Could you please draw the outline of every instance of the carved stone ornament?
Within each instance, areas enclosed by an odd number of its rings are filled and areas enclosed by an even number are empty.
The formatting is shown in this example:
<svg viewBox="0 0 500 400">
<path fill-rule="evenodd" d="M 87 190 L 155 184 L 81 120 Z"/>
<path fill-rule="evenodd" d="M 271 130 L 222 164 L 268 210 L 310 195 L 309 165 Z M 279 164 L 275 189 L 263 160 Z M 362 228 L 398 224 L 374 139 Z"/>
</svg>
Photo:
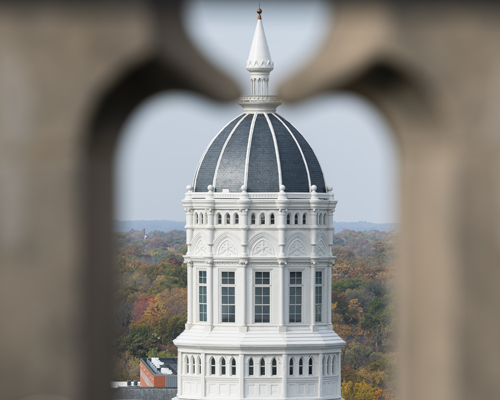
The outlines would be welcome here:
<svg viewBox="0 0 500 400">
<path fill-rule="evenodd" d="M 289 249 L 289 256 L 293 256 L 297 257 L 300 256 L 304 256 L 306 255 L 306 251 L 304 246 L 300 239 L 296 239 L 291 245 Z"/>
<path fill-rule="evenodd" d="M 325 256 L 326 254 L 326 245 L 323 239 L 320 239 L 317 245 L 317 254 L 321 256 Z"/>
<path fill-rule="evenodd" d="M 232 256 L 237 255 L 237 251 L 235 247 L 231 241 L 227 239 L 222 242 L 222 243 L 219 247 L 218 251 L 218 255 L 221 256 Z"/>
<path fill-rule="evenodd" d="M 206 245 L 204 241 L 200 239 L 196 246 L 195 253 L 197 255 L 202 255 L 206 254 Z"/>
<path fill-rule="evenodd" d="M 264 239 L 262 239 L 257 242 L 253 248 L 252 255 L 255 256 L 273 256 L 274 254 L 274 250 L 272 246 Z"/>
</svg>

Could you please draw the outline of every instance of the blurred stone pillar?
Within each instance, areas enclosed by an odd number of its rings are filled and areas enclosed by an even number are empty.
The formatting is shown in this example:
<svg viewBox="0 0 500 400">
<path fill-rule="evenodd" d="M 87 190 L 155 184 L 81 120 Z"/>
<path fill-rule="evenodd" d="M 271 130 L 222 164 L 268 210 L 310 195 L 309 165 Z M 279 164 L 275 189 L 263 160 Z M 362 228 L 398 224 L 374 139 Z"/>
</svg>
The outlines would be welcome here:
<svg viewBox="0 0 500 400">
<path fill-rule="evenodd" d="M 400 379 L 402 398 L 406 400 L 442 400 L 499 399 L 500 347 L 498 343 L 500 328 L 500 189 L 500 68 L 500 9 L 496 2 L 434 1 L 361 1 L 345 0 L 336 2 L 332 14 L 333 28 L 320 54 L 303 70 L 282 86 L 281 94 L 284 100 L 298 101 L 317 93 L 339 89 L 357 92 L 372 100 L 387 117 L 399 142 L 401 161 L 400 191 L 402 229 L 399 296 Z"/>
<path fill-rule="evenodd" d="M 113 282 L 112 265 L 112 162 L 114 145 L 126 116 L 144 99 L 160 90 L 177 89 L 193 90 L 219 100 L 237 98 L 236 87 L 204 61 L 192 47 L 182 29 L 178 1 L 109 0 L 91 1 L 4 1 L 0 3 L 0 314 L 2 318 L 0 325 L 0 380 L 2 399 L 10 400 L 46 394 L 43 398 L 106 399 L 110 393 Z"/>
</svg>

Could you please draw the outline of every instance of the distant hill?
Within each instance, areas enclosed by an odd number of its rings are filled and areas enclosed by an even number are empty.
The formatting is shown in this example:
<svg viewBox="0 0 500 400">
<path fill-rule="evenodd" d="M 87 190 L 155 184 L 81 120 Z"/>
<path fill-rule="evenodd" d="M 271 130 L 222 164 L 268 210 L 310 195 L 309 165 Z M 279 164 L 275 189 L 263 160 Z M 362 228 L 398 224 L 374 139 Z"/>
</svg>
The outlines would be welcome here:
<svg viewBox="0 0 500 400">
<path fill-rule="evenodd" d="M 333 224 L 335 228 L 335 233 L 338 233 L 345 229 L 356 231 L 366 231 L 375 230 L 388 232 L 393 231 L 399 231 L 399 224 L 393 223 L 373 223 L 364 221 L 352 222 L 335 222 L 334 220 Z"/>
<path fill-rule="evenodd" d="M 185 221 L 156 220 L 146 220 L 126 221 L 122 221 L 114 220 L 114 230 L 117 232 L 127 232 L 131 230 L 131 229 L 140 230 L 146 229 L 146 233 L 157 230 L 158 231 L 168 232 L 172 230 L 184 230 L 185 225 Z"/>
<path fill-rule="evenodd" d="M 146 229 L 146 233 L 156 230 L 166 232 L 176 229 L 179 230 L 184 230 L 185 222 L 183 221 L 157 220 L 122 221 L 115 220 L 114 223 L 116 232 L 127 232 L 132 229 L 139 230 Z M 388 223 L 372 223 L 364 221 L 360 221 L 356 222 L 334 222 L 335 233 L 338 233 L 345 229 L 349 229 L 355 231 L 366 231 L 375 230 L 388 232 L 394 230 L 398 230 L 398 224 Z"/>
</svg>

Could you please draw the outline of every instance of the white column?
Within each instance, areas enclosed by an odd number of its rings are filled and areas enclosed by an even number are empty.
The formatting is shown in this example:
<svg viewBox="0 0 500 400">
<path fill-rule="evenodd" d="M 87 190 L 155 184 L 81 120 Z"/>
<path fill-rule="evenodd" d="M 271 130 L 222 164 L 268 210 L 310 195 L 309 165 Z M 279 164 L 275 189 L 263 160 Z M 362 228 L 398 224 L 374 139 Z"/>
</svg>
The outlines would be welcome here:
<svg viewBox="0 0 500 400">
<path fill-rule="evenodd" d="M 285 253 L 284 253 L 286 242 L 286 231 L 287 227 L 286 222 L 286 218 L 288 210 L 286 209 L 280 209 L 278 215 L 278 237 L 279 253 L 279 257 L 285 257 Z"/>
<path fill-rule="evenodd" d="M 200 379 L 201 383 L 200 382 L 201 387 L 201 391 L 200 395 L 203 397 L 207 396 L 206 395 L 206 391 L 205 386 L 206 386 L 205 382 L 206 372 L 206 358 L 205 353 L 202 353 L 201 356 L 201 375 Z"/>
<path fill-rule="evenodd" d="M 208 220 L 207 228 L 208 238 L 208 252 L 210 257 L 213 257 L 213 251 L 214 233 L 215 229 L 214 222 L 214 210 L 212 209 L 207 209 L 206 212 L 206 216 Z"/>
<path fill-rule="evenodd" d="M 191 249 L 193 233 L 193 211 L 195 211 L 191 208 L 185 208 L 186 216 L 186 223 L 185 227 L 186 231 L 186 239 L 187 251 L 187 255 L 191 255 Z"/>
<path fill-rule="evenodd" d="M 329 243 L 328 244 L 329 248 L 329 252 L 328 255 L 330 256 L 333 244 L 334 227 L 333 224 L 333 215 L 334 211 L 332 210 L 328 210 L 327 215 L 327 220 L 328 227 L 327 225 L 328 239 Z"/>
<path fill-rule="evenodd" d="M 177 374 L 178 380 L 177 384 L 178 390 L 178 396 L 181 395 L 182 395 L 182 383 L 183 367 L 184 369 L 183 362 L 183 354 L 179 349 L 178 354 L 178 362 L 177 366 L 178 372 L 177 370 L 178 376 Z"/>
<path fill-rule="evenodd" d="M 213 296 L 213 287 L 214 283 L 213 276 L 213 262 L 209 262 L 207 266 L 207 318 L 208 330 L 211 331 L 213 327 L 213 309 L 214 305 Z"/>
<path fill-rule="evenodd" d="M 280 302 L 279 306 L 278 319 L 278 331 L 282 332 L 286 331 L 286 328 L 284 320 L 285 316 L 285 308 L 287 303 L 285 297 L 285 282 L 284 269 L 285 262 L 279 262 L 279 297 L 278 301 Z"/>
<path fill-rule="evenodd" d="M 237 313 L 241 313 L 240 326 L 240 332 L 246 332 L 248 323 L 247 312 L 247 308 L 249 303 L 249 299 L 247 297 L 247 290 L 248 274 L 246 266 L 248 265 L 248 261 L 240 261 L 241 269 L 240 268 L 242 278 L 242 282 L 239 286 L 241 290 L 240 296 L 237 296 L 238 300 L 237 309 L 236 307 Z M 236 317 L 238 323 L 238 314 Z"/>
<path fill-rule="evenodd" d="M 332 275 L 332 266 L 328 265 L 326 269 L 326 273 L 325 282 L 323 286 L 325 288 L 325 292 L 327 297 L 325 304 L 325 308 L 327 309 L 327 322 L 329 326 L 332 326 L 331 304 L 332 300 L 332 295 L 331 297 L 332 291 L 331 287 Z"/>
<path fill-rule="evenodd" d="M 316 323 L 315 318 L 316 313 L 315 312 L 315 306 L 316 308 L 315 301 L 315 262 L 311 262 L 309 271 L 310 275 L 310 303 L 311 301 L 310 310 L 310 327 L 312 332 L 315 328 Z"/>
<path fill-rule="evenodd" d="M 288 373 L 289 363 L 288 365 L 289 360 L 288 359 L 287 354 L 283 354 L 282 357 L 282 366 L 283 364 L 282 373 L 282 398 L 286 398 L 287 396 L 287 388 L 288 382 L 287 384 Z"/>
<path fill-rule="evenodd" d="M 240 353 L 239 358 L 238 369 L 237 373 L 238 373 L 240 399 L 246 398 L 245 397 L 245 368 L 244 355 Z"/>
<path fill-rule="evenodd" d="M 319 398 L 323 397 L 323 367 L 322 369 L 323 363 L 323 353 L 320 353 L 319 356 L 317 372 L 318 370 L 318 396 Z"/>
<path fill-rule="evenodd" d="M 188 295 L 187 293 L 188 300 L 187 309 L 188 307 L 186 329 L 188 329 L 191 327 L 193 319 L 193 303 L 192 299 L 193 285 L 193 262 L 188 261 L 190 262 L 187 262 L 187 269 Z"/>
<path fill-rule="evenodd" d="M 199 291 L 198 286 L 199 278 L 199 274 L 193 263 L 192 272 L 192 277 L 191 281 L 192 287 L 191 293 L 192 297 L 192 322 L 193 324 L 197 322 L 198 320 L 198 314 L 199 310 L 198 303 L 198 295 Z"/>
<path fill-rule="evenodd" d="M 341 397 L 341 375 L 340 377 L 341 369 L 341 352 L 337 353 L 336 362 L 337 374 L 336 374 L 338 378 L 337 383 L 337 396 Z"/>
<path fill-rule="evenodd" d="M 317 222 L 318 214 L 317 209 L 313 208 L 311 211 L 310 230 L 310 237 L 312 249 L 311 250 L 311 257 L 316 257 L 316 238 L 318 227 Z"/>
<path fill-rule="evenodd" d="M 248 257 L 247 249 L 248 241 L 248 233 L 249 229 L 248 218 L 248 209 L 240 209 L 241 219 L 240 217 L 241 229 L 241 235 L 242 257 Z"/>
</svg>

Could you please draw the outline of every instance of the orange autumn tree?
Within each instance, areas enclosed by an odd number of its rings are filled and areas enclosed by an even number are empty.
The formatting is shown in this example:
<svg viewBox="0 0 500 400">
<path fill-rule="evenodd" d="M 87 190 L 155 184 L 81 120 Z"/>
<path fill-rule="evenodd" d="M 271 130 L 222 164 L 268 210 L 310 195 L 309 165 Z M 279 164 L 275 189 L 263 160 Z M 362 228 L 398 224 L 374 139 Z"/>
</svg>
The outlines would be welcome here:
<svg viewBox="0 0 500 400">
<path fill-rule="evenodd" d="M 351 381 L 343 381 L 341 386 L 342 390 L 342 396 L 344 400 L 379 400 L 383 392 L 383 390 L 372 386 L 365 382 L 354 383 Z"/>
</svg>

